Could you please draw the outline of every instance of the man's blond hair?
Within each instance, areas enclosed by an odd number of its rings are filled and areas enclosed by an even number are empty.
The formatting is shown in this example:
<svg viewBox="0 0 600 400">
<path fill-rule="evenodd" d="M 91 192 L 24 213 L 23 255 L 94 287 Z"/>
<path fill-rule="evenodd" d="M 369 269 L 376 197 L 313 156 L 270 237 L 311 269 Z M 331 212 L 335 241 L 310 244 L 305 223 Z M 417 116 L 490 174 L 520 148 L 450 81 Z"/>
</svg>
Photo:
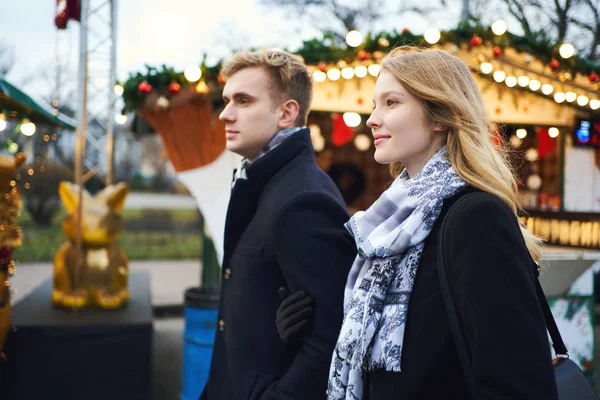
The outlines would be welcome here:
<svg viewBox="0 0 600 400">
<path fill-rule="evenodd" d="M 312 81 L 306 66 L 300 58 L 290 53 L 277 49 L 262 49 L 254 52 L 243 50 L 236 53 L 233 58 L 224 63 L 221 69 L 222 76 L 226 79 L 242 69 L 254 67 L 261 67 L 267 70 L 271 78 L 270 89 L 271 99 L 274 106 L 291 99 L 297 101 L 299 105 L 299 114 L 295 121 L 295 126 L 305 126 L 312 98 Z"/>
</svg>

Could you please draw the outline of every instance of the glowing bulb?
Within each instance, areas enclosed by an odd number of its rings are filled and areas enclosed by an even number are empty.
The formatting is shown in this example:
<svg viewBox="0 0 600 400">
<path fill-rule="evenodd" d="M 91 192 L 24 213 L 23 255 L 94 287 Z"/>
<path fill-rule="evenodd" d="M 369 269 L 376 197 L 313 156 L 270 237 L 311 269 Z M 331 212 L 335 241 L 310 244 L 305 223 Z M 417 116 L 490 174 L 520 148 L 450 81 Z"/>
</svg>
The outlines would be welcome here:
<svg viewBox="0 0 600 400">
<path fill-rule="evenodd" d="M 538 80 L 532 79 L 529 83 L 529 87 L 532 91 L 536 91 L 540 89 L 541 85 L 541 84 Z"/>
<path fill-rule="evenodd" d="M 507 76 L 505 80 L 505 82 L 508 87 L 512 87 L 516 86 L 517 82 L 517 78 L 513 76 Z"/>
<path fill-rule="evenodd" d="M 567 102 L 574 102 L 577 98 L 577 97 L 576 93 L 572 92 L 568 91 L 570 92 L 566 92 L 565 97 Z"/>
<path fill-rule="evenodd" d="M 527 132 L 526 129 L 521 129 L 523 128 L 516 130 L 516 135 L 519 139 L 523 139 L 527 136 Z"/>
<path fill-rule="evenodd" d="M 315 70 L 312 75 L 313 79 L 317 82 L 322 82 L 326 79 L 327 75 L 323 72 L 319 70 Z"/>
<path fill-rule="evenodd" d="M 190 65 L 185 68 L 184 73 L 185 78 L 190 82 L 195 82 L 199 80 L 201 78 L 202 74 L 201 70 L 198 66 L 194 65 Z"/>
<path fill-rule="evenodd" d="M 518 78 L 518 82 L 519 86 L 524 87 L 528 86 L 530 79 L 526 76 L 519 76 Z"/>
<path fill-rule="evenodd" d="M 560 92 L 556 92 L 554 95 L 554 98 L 555 102 L 560 103 L 564 102 L 566 98 L 566 97 L 565 93 Z"/>
<path fill-rule="evenodd" d="M 346 43 L 351 47 L 357 47 L 361 45 L 363 41 L 363 35 L 359 32 L 355 30 L 352 30 L 347 33 L 346 38 Z"/>
<path fill-rule="evenodd" d="M 115 116 L 115 120 L 117 124 L 122 125 L 126 123 L 128 119 L 127 115 L 123 114 L 116 114 Z"/>
<path fill-rule="evenodd" d="M 17 153 L 19 149 L 19 145 L 17 143 L 13 142 L 11 142 L 11 143 L 8 147 L 8 152 L 12 154 L 13 154 Z"/>
<path fill-rule="evenodd" d="M 124 92 L 124 88 L 123 85 L 119 84 L 116 84 L 114 87 L 114 93 L 118 96 L 122 96 Z"/>
<path fill-rule="evenodd" d="M 573 46 L 570 44 L 564 44 L 559 48 L 559 52 L 562 58 L 567 59 L 571 57 L 575 54 L 575 50 Z"/>
<path fill-rule="evenodd" d="M 595 99 L 591 99 L 589 103 L 590 107 L 592 110 L 596 110 L 596 109 L 600 108 L 600 100 Z"/>
<path fill-rule="evenodd" d="M 335 68 L 334 68 L 327 71 L 327 76 L 330 80 L 335 81 L 339 80 L 341 73 L 339 69 Z"/>
<path fill-rule="evenodd" d="M 379 64 L 373 64 L 368 67 L 368 73 L 372 76 L 377 77 L 379 73 L 381 68 Z"/>
<path fill-rule="evenodd" d="M 355 71 L 355 76 L 360 77 L 358 78 L 363 78 L 367 75 L 368 71 L 366 66 L 360 65 L 356 67 L 355 68 L 354 73 Z"/>
<path fill-rule="evenodd" d="M 341 74 L 344 79 L 352 79 L 354 76 L 354 68 L 350 67 L 346 67 L 341 70 Z"/>
<path fill-rule="evenodd" d="M 504 34 L 507 30 L 507 24 L 505 21 L 501 20 L 496 20 L 492 25 L 491 27 L 494 34 L 499 36 Z"/>
<path fill-rule="evenodd" d="M 35 133 L 36 129 L 36 128 L 35 124 L 30 121 L 30 120 L 26 118 L 22 121 L 20 130 L 23 135 L 27 136 L 31 136 Z"/>
<path fill-rule="evenodd" d="M 424 34 L 424 38 L 429 44 L 433 44 L 437 43 L 440 39 L 441 38 L 441 34 L 439 30 L 435 28 L 431 28 L 426 30 Z"/>
<path fill-rule="evenodd" d="M 348 127 L 356 127 L 360 125 L 361 121 L 361 117 L 358 113 L 354 112 L 347 112 L 343 114 L 343 119 L 345 123 Z"/>
<path fill-rule="evenodd" d="M 485 62 L 480 65 L 480 67 L 481 71 L 486 74 L 488 74 L 493 70 L 493 66 L 491 63 Z"/>
<path fill-rule="evenodd" d="M 4 114 L 0 113 L 0 132 L 5 130 L 7 125 L 6 118 L 6 116 Z"/>
<path fill-rule="evenodd" d="M 495 71 L 493 75 L 494 80 L 499 83 L 503 82 L 506 77 L 506 76 L 505 72 L 501 71 Z"/>
<path fill-rule="evenodd" d="M 554 89 L 552 85 L 548 84 L 543 84 L 541 88 L 543 94 L 548 95 L 550 95 L 553 91 Z"/>
<path fill-rule="evenodd" d="M 579 106 L 586 106 L 589 102 L 589 98 L 583 95 L 582 95 L 577 98 L 577 102 Z"/>
<path fill-rule="evenodd" d="M 363 134 L 358 134 L 360 135 L 357 135 L 354 141 L 355 147 L 360 151 L 365 151 L 369 149 L 371 145 L 371 140 L 367 135 Z"/>
<path fill-rule="evenodd" d="M 558 137 L 560 132 L 558 128 L 554 127 L 550 127 L 548 131 L 548 135 L 552 138 L 554 138 Z"/>
</svg>

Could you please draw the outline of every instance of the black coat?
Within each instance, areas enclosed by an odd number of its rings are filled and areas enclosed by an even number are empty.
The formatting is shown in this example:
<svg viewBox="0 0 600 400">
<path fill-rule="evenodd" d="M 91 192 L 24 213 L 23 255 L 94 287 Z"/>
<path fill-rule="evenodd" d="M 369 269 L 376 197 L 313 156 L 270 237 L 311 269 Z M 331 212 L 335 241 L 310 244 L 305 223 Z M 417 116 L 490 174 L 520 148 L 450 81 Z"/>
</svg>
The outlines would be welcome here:
<svg viewBox="0 0 600 400">
<path fill-rule="evenodd" d="M 543 314 L 535 293 L 535 277 L 528 253 L 516 219 L 509 207 L 498 197 L 482 192 L 463 200 L 449 216 L 444 237 L 445 256 L 450 272 L 450 281 L 470 356 L 470 360 L 481 399 L 542 400 L 556 400 L 557 394 Z M 368 375 L 368 400 L 401 399 L 406 400 L 451 398 L 456 400 L 469 398 L 444 307 L 437 269 L 437 244 L 441 222 L 450 207 L 465 191 L 444 202 L 442 212 L 426 241 L 415 280 L 407 317 L 400 372 L 374 371 Z"/>
<path fill-rule="evenodd" d="M 349 270 L 355 255 L 354 241 L 343 225 L 349 218 L 342 198 L 334 183 L 316 164 L 308 128 L 295 134 L 252 164 L 247 170 L 247 180 L 238 180 L 233 189 L 226 218 L 222 283 L 218 325 L 208 382 L 201 398 L 212 400 L 259 400 L 324 399 L 330 361 L 343 318 L 343 292 Z M 291 293 L 302 289 L 313 299 L 315 310 L 309 330 L 299 343 L 288 345 L 280 340 L 275 323 L 276 311 L 281 302 L 277 290 L 286 285 Z"/>
</svg>

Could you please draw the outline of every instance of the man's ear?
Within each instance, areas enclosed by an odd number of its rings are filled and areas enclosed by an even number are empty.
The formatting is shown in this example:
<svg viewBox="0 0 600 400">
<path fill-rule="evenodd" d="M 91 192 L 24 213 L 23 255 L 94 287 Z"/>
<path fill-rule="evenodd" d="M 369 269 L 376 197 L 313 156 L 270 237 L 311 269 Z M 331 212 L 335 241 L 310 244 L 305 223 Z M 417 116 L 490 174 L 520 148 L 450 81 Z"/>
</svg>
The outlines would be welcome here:
<svg viewBox="0 0 600 400">
<path fill-rule="evenodd" d="M 300 111 L 298 101 L 291 99 L 285 102 L 280 106 L 282 112 L 281 116 L 279 120 L 279 128 L 282 129 L 293 127 L 295 126 L 295 123 Z"/>
</svg>

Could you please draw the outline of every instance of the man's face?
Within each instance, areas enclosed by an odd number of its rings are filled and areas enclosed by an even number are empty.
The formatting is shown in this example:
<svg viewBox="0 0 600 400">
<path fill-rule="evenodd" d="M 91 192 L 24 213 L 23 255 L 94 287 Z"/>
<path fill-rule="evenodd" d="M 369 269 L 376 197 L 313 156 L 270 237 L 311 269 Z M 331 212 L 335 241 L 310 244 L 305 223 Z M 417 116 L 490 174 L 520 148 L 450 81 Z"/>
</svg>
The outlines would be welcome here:
<svg viewBox="0 0 600 400">
<path fill-rule="evenodd" d="M 228 149 L 248 159 L 253 160 L 276 132 L 280 129 L 279 124 L 283 113 L 282 108 L 277 105 L 278 99 L 273 99 L 270 92 L 270 85 L 271 79 L 268 72 L 264 68 L 258 67 L 252 67 L 243 69 L 235 73 L 228 78 L 224 87 L 223 96 L 226 105 L 218 118 L 226 124 L 226 145 Z"/>
</svg>

